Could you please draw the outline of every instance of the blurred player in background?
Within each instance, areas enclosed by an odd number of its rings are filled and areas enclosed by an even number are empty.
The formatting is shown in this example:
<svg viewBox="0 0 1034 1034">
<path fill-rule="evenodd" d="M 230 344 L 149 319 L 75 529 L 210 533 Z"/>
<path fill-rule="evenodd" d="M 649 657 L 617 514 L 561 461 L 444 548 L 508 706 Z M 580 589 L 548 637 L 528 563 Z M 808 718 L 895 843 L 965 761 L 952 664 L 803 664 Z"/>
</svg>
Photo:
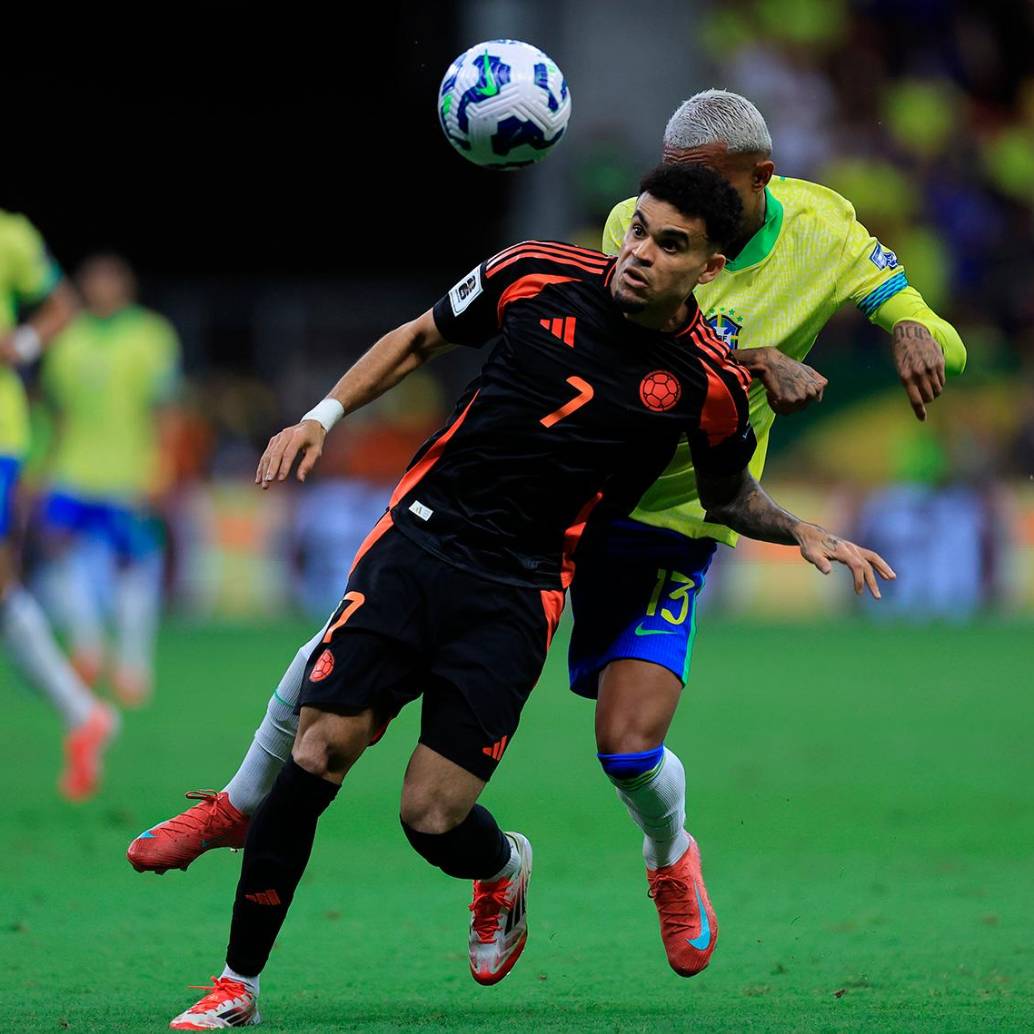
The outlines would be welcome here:
<svg viewBox="0 0 1034 1034">
<path fill-rule="evenodd" d="M 24 217 L 0 210 L 0 632 L 7 653 L 30 683 L 49 700 L 61 716 L 67 731 L 64 739 L 65 767 L 58 786 L 69 799 L 80 800 L 92 794 L 98 786 L 102 751 L 117 729 L 117 715 L 111 708 L 97 701 L 68 663 L 57 646 L 40 606 L 20 583 L 12 526 L 14 496 L 21 465 L 29 444 L 28 408 L 24 387 L 15 366 L 34 362 L 54 335 L 67 325 L 76 310 L 75 295 L 48 254 L 40 235 Z M 30 313 L 21 325 L 16 321 L 23 310 Z"/>
<path fill-rule="evenodd" d="M 85 260 L 76 278 L 86 308 L 54 341 L 43 360 L 42 385 L 56 417 L 56 438 L 49 467 L 50 489 L 43 503 L 43 534 L 53 561 L 59 611 L 69 633 L 74 666 L 88 684 L 96 681 L 105 663 L 105 603 L 88 550 L 97 545 L 114 571 L 112 687 L 125 706 L 137 706 L 149 698 L 153 684 L 153 651 L 160 609 L 161 581 L 161 545 L 151 506 L 165 482 L 160 457 L 162 407 L 173 398 L 179 379 L 179 343 L 173 327 L 163 317 L 135 303 L 136 279 L 126 261 L 116 255 L 100 254 Z"/>
<path fill-rule="evenodd" d="M 946 374 L 962 372 L 966 352 L 954 328 L 928 308 L 895 255 L 864 230 L 848 201 L 821 185 L 774 175 L 771 139 L 763 117 L 752 103 L 736 94 L 710 89 L 687 100 L 669 121 L 662 148 L 666 163 L 695 162 L 712 167 L 733 185 L 745 206 L 742 229 L 721 275 L 695 290 L 704 316 L 755 380 L 750 392 L 751 419 L 760 443 L 749 470 L 760 478 L 775 412 L 789 413 L 821 398 L 826 380 L 802 362 L 833 313 L 849 301 L 890 334 L 894 363 L 917 418 L 941 392 Z M 597 699 L 596 733 L 600 763 L 644 836 L 644 858 L 669 962 L 678 973 L 693 972 L 697 956 L 684 931 L 699 929 L 699 911 L 687 870 L 689 837 L 685 830 L 685 774 L 678 756 L 663 745 L 688 675 L 695 628 L 695 603 L 718 542 L 735 545 L 736 532 L 705 520 L 686 443 L 628 520 L 588 529 L 579 548 L 579 569 L 571 590 L 575 624 L 571 647 L 571 685 L 577 693 Z M 139 870 L 185 867 L 205 849 L 243 844 L 247 823 L 289 755 L 296 724 L 293 712 L 306 662 L 320 636 L 301 649 L 273 695 L 247 755 L 225 790 L 149 831 L 152 837 L 132 843 L 129 858 Z M 640 236 L 644 228 L 632 224 L 635 198 L 617 204 L 604 230 L 604 251 L 616 254 L 629 233 Z"/>
</svg>

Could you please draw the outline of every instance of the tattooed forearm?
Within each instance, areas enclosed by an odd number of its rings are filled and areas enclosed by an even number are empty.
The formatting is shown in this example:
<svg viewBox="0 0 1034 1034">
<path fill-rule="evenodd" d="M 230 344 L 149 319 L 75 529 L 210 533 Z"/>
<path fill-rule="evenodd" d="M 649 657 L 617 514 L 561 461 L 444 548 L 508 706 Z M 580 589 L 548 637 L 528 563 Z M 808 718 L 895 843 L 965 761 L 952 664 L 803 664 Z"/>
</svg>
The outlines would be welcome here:
<svg viewBox="0 0 1034 1034">
<path fill-rule="evenodd" d="M 748 537 L 780 544 L 793 545 L 799 543 L 795 532 L 803 522 L 793 514 L 779 506 L 749 474 L 744 474 L 734 495 L 726 501 L 719 504 L 708 503 L 706 518 L 709 522 L 720 523 Z"/>
</svg>

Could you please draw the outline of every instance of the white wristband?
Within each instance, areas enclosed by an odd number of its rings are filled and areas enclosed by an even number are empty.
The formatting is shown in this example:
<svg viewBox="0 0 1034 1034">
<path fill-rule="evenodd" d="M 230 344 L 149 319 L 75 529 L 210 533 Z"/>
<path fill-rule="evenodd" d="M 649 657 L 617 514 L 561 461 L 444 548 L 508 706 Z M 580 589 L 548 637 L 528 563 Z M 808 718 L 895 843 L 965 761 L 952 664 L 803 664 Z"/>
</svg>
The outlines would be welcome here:
<svg viewBox="0 0 1034 1034">
<path fill-rule="evenodd" d="M 23 324 L 14 331 L 11 337 L 11 344 L 20 362 L 31 363 L 42 354 L 42 342 L 39 334 L 30 324 Z"/>
<path fill-rule="evenodd" d="M 304 420 L 315 420 L 323 426 L 324 430 L 328 432 L 344 416 L 344 408 L 340 402 L 332 398 L 325 398 L 300 419 Z"/>
</svg>

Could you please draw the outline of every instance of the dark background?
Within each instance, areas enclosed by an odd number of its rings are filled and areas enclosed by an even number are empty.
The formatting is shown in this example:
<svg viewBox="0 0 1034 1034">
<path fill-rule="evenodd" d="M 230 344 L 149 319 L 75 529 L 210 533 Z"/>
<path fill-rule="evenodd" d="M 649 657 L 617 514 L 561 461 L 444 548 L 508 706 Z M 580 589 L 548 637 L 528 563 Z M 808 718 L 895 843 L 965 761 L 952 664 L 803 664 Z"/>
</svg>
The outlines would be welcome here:
<svg viewBox="0 0 1034 1034">
<path fill-rule="evenodd" d="M 145 277 L 190 274 L 297 275 L 427 270 L 429 248 L 452 275 L 498 241 L 505 183 L 467 164 L 447 145 L 435 117 L 436 92 L 447 65 L 464 47 L 454 4 L 387 3 L 357 7 L 298 4 L 272 12 L 237 4 L 170 6 L 163 14 L 115 7 L 99 19 L 58 13 L 13 25 L 14 54 L 3 78 L 19 86 L 10 96 L 3 193 L 4 208 L 31 213 L 62 264 L 72 266 L 89 251 L 108 247 L 132 256 Z"/>
</svg>

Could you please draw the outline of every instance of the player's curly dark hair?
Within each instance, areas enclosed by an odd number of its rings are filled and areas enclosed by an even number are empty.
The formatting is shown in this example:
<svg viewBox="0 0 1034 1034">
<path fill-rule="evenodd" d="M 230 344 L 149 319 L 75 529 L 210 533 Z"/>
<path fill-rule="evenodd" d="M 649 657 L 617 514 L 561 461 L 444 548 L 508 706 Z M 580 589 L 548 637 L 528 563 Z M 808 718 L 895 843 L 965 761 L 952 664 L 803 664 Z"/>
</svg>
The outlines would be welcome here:
<svg viewBox="0 0 1034 1034">
<path fill-rule="evenodd" d="M 704 220 L 708 239 L 720 249 L 730 243 L 736 238 L 742 220 L 742 203 L 736 191 L 717 172 L 698 164 L 660 164 L 645 174 L 640 181 L 640 193 L 649 193 L 652 197 L 670 204 L 685 216 Z"/>
</svg>

